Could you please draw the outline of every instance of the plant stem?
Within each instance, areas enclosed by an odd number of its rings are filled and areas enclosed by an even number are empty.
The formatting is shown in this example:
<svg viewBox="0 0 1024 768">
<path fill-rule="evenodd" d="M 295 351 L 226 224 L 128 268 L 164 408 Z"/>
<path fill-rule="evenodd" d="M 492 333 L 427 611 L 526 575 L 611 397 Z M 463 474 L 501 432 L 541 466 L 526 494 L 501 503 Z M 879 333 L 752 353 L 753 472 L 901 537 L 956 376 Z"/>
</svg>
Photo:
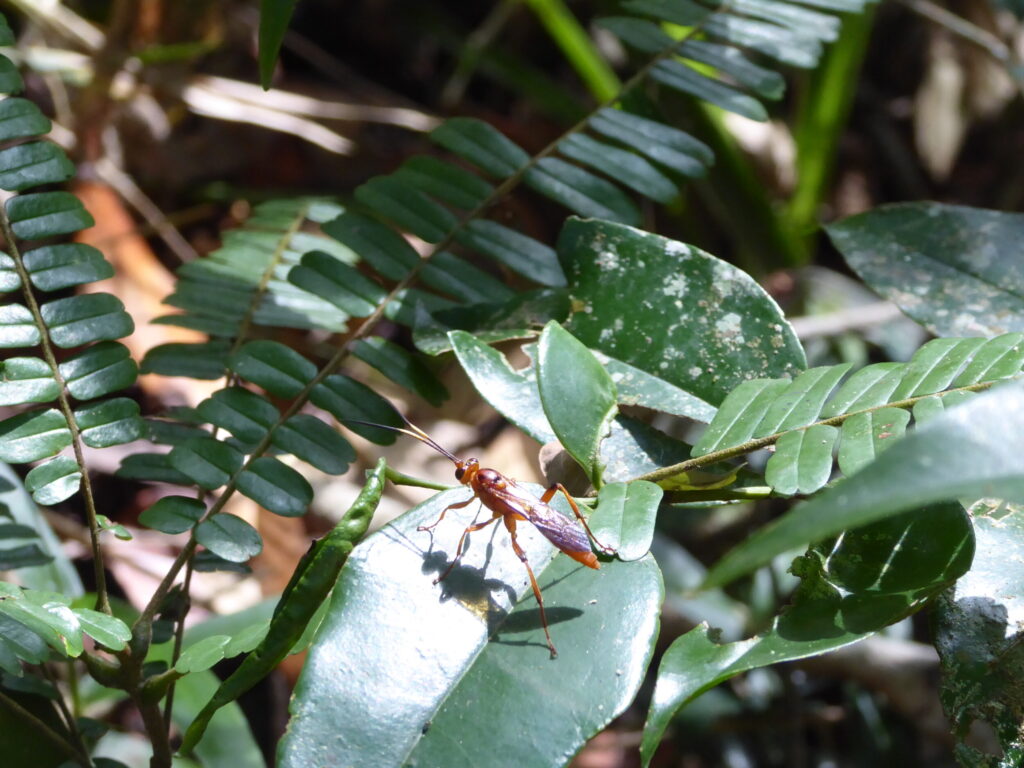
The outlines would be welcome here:
<svg viewBox="0 0 1024 768">
<path fill-rule="evenodd" d="M 0 206 L 0 230 L 7 245 L 8 255 L 12 258 L 21 283 L 22 295 L 40 335 L 40 348 L 58 387 L 58 404 L 69 429 L 75 459 L 82 472 L 81 485 L 90 534 L 97 597 L 95 609 L 111 615 L 99 538 L 100 532 L 92 486 L 85 462 L 80 433 L 67 392 L 65 381 L 61 373 L 42 313 L 33 291 L 29 273 L 24 264 L 5 206 Z"/>
<path fill-rule="evenodd" d="M 175 629 L 174 645 L 170 665 L 172 669 L 180 657 L 186 618 L 191 605 L 190 590 L 191 581 L 194 570 L 194 561 L 191 557 L 187 562 L 182 589 L 184 604 Z M 164 708 L 165 729 L 169 733 L 172 721 L 173 706 L 175 689 L 175 682 L 172 681 L 169 685 Z"/>
<path fill-rule="evenodd" d="M 23 707 L 16 701 L 0 691 L 0 705 L 6 708 L 16 716 L 21 719 L 30 727 L 42 735 L 56 746 L 72 760 L 85 768 L 90 768 L 90 760 L 62 735 L 53 729 L 33 713 Z"/>
</svg>

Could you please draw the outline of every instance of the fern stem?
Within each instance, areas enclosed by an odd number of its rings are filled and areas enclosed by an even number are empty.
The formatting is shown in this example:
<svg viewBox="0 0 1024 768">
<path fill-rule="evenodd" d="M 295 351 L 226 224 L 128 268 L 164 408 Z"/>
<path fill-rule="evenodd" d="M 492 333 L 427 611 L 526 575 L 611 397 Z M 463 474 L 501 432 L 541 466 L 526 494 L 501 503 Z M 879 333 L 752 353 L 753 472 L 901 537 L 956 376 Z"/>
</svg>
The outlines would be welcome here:
<svg viewBox="0 0 1024 768">
<path fill-rule="evenodd" d="M 887 408 L 910 408 L 917 403 L 930 397 L 941 396 L 957 392 L 975 392 L 984 391 L 999 383 L 1022 378 L 1016 377 L 1011 379 L 1001 379 L 997 381 L 982 382 L 937 393 L 930 393 L 842 414 L 799 427 L 752 440 L 644 474 L 634 479 L 648 481 L 657 483 L 696 469 L 712 465 L 721 461 L 732 459 L 772 445 L 785 434 L 798 431 L 804 431 L 815 426 L 839 426 L 855 415 L 870 413 Z"/>
<path fill-rule="evenodd" d="M 76 763 L 84 768 L 90 768 L 90 762 L 88 756 L 81 752 L 61 734 L 52 728 L 37 716 L 23 707 L 15 700 L 0 691 L 0 705 L 8 710 L 30 727 L 38 732 Z"/>
<path fill-rule="evenodd" d="M 25 266 L 4 206 L 0 206 L 0 228 L 21 283 L 22 295 L 40 333 L 40 348 L 58 387 L 58 404 L 71 434 L 73 451 L 76 461 L 82 472 L 81 484 L 90 535 L 90 541 L 93 554 L 94 576 L 97 595 L 96 610 L 111 614 L 99 537 L 100 533 L 94 496 L 91 482 L 85 463 L 80 430 L 75 419 L 66 388 L 66 383 L 61 373 L 41 310 L 31 286 L 30 276 Z"/>
</svg>

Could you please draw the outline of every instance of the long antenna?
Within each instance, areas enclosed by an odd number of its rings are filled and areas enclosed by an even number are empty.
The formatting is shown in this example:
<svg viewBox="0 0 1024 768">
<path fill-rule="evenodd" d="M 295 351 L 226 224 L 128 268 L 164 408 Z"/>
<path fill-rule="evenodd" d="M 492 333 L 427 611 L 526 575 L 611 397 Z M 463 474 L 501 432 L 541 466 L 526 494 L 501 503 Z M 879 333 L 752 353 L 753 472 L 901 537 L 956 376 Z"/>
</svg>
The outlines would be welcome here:
<svg viewBox="0 0 1024 768">
<path fill-rule="evenodd" d="M 458 464 L 460 460 L 450 452 L 442 447 L 431 438 L 422 430 L 399 413 L 399 415 L 402 419 L 411 429 L 406 429 L 365 421 L 353 419 L 339 419 L 340 423 L 351 424 L 357 424 L 382 429 L 399 433 L 412 437 L 424 443 L 449 459 L 454 463 Z"/>
</svg>

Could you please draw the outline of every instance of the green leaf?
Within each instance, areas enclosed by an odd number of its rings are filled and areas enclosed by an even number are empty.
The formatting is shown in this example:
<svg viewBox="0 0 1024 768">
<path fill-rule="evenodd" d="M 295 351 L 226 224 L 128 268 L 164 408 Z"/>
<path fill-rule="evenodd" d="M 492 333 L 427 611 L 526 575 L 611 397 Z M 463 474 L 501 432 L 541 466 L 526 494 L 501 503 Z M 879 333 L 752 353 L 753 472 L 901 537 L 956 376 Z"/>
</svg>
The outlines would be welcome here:
<svg viewBox="0 0 1024 768">
<path fill-rule="evenodd" d="M 502 744 L 502 762 L 519 766 L 560 765 L 632 701 L 652 652 L 661 593 L 660 577 L 651 557 L 630 563 L 612 561 L 593 571 L 565 557 L 552 558 L 552 548 L 530 525 L 519 525 L 518 536 L 541 585 L 558 659 L 549 661 L 535 602 L 529 597 L 513 610 L 520 595 L 530 592 L 526 571 L 502 534 L 489 544 L 491 531 L 472 534 L 462 564 L 436 587 L 430 577 L 446 568 L 461 531 L 476 515 L 473 509 L 452 509 L 432 536 L 415 528 L 433 521 L 444 507 L 465 498 L 464 490 L 438 495 L 364 541 L 348 560 L 295 692 L 290 726 L 277 756 L 282 768 L 309 765 L 327 750 L 334 762 L 354 766 L 413 764 L 459 768 L 494 764 L 494 744 Z M 332 685 L 330 669 L 374 669 L 374 689 Z M 489 722 L 487 730 L 467 728 L 465 722 Z M 587 696 L 577 694 L 580 679 L 588 679 Z M 518 737 L 531 728 L 536 738 Z"/>
<path fill-rule="evenodd" d="M 663 656 L 641 746 L 643 765 L 648 765 L 666 727 L 679 709 L 710 688 L 742 672 L 784 661 L 814 656 L 853 643 L 917 610 L 922 604 L 968 570 L 975 549 L 969 519 L 959 504 L 949 503 L 905 514 L 846 532 L 840 541 L 816 548 L 794 562 L 792 572 L 802 578 L 791 605 L 773 623 L 771 629 L 760 636 L 734 643 L 718 644 L 705 623 L 676 640 Z"/>
<path fill-rule="evenodd" d="M 274 67 L 291 18 L 298 0 L 260 0 L 260 16 L 258 36 L 259 44 L 259 69 L 261 86 L 266 90 L 270 88 Z"/>
<path fill-rule="evenodd" d="M 37 185 L 63 183 L 75 174 L 75 166 L 58 145 L 48 141 L 35 141 L 20 144 L 0 150 L 0 189 L 11 191 L 20 191 Z"/>
<path fill-rule="evenodd" d="M 673 60 L 663 60 L 655 65 L 651 72 L 652 79 L 669 87 L 715 105 L 727 111 L 735 113 L 754 121 L 764 122 L 768 120 L 768 113 L 759 101 L 739 91 L 700 73 L 691 67 L 681 62 Z"/>
<path fill-rule="evenodd" d="M 427 402 L 435 406 L 440 406 L 449 396 L 446 388 L 420 359 L 412 355 L 400 346 L 380 337 L 374 337 L 359 341 L 353 348 L 353 355 L 379 371 L 394 382 L 424 398 Z"/>
<path fill-rule="evenodd" d="M 95 222 L 79 200 L 71 193 L 59 191 L 18 195 L 6 202 L 6 208 L 15 236 L 27 240 L 31 240 L 68 234 L 93 226 Z"/>
<path fill-rule="evenodd" d="M 625 10 L 650 16 L 660 21 L 664 20 L 674 24 L 685 26 L 692 26 L 704 21 L 711 10 L 688 0 L 625 0 L 620 6 Z"/>
<path fill-rule="evenodd" d="M 24 88 L 24 84 L 20 74 L 11 60 L 5 57 L 0 57 L 0 93 L 9 94 L 20 92 Z"/>
<path fill-rule="evenodd" d="M 25 486 L 37 503 L 44 505 L 53 505 L 65 500 L 78 491 L 82 477 L 82 472 L 75 459 L 65 456 L 58 456 L 34 468 L 25 476 Z"/>
<path fill-rule="evenodd" d="M 174 667 L 177 672 L 185 674 L 209 669 L 226 657 L 225 650 L 232 638 L 227 635 L 215 635 L 203 639 L 195 643 L 184 650 Z"/>
<path fill-rule="evenodd" d="M 1024 497 L 1024 476 L 1019 459 L 1024 451 L 1024 391 L 1013 385 L 985 394 L 934 419 L 886 451 L 884 458 L 871 463 L 836 487 L 822 493 L 758 531 L 720 560 L 708 574 L 707 586 L 723 585 L 791 549 L 835 534 L 850 527 L 867 524 L 904 511 L 952 498 L 998 496 L 1011 500 Z"/>
<path fill-rule="evenodd" d="M 941 391 L 949 385 L 961 369 L 965 361 L 984 343 L 984 339 L 970 338 L 968 339 L 935 339 L 927 343 L 917 350 L 907 367 L 901 382 L 892 395 L 892 400 L 900 400 Z"/>
<path fill-rule="evenodd" d="M 0 348 L 32 347 L 39 344 L 41 337 L 31 312 L 26 307 L 12 303 L 0 306 Z"/>
<path fill-rule="evenodd" d="M 408 186 L 399 180 L 391 177 L 382 176 L 374 178 L 358 187 L 355 192 L 356 199 L 404 229 L 430 243 L 438 243 L 445 237 L 455 224 L 457 220 L 453 214 L 420 192 Z"/>
<path fill-rule="evenodd" d="M 580 308 L 571 318 L 566 328 L 588 346 L 667 381 L 715 406 L 743 381 L 755 377 L 780 377 L 794 374 L 806 366 L 803 349 L 778 306 L 746 273 L 693 247 L 613 223 L 570 219 L 559 236 L 558 253 L 569 279 L 571 296 Z M 623 321 L 622 307 L 630 307 L 628 328 Z"/>
<path fill-rule="evenodd" d="M 218 391 L 199 404 L 197 411 L 201 419 L 226 430 L 239 439 L 247 443 L 258 443 L 281 416 L 278 409 L 261 396 L 242 387 L 229 387 Z"/>
<path fill-rule="evenodd" d="M 427 155 L 417 155 L 408 160 L 391 176 L 449 205 L 467 211 L 473 210 L 484 202 L 495 190 L 492 186 L 471 172 L 452 164 Z"/>
<path fill-rule="evenodd" d="M 0 570 L 11 571 L 28 567 L 44 566 L 52 562 L 53 558 L 41 550 L 36 543 L 4 548 L 0 548 Z"/>
<path fill-rule="evenodd" d="M 703 177 L 706 173 L 706 167 L 712 163 L 715 155 L 708 146 L 686 133 L 670 126 L 614 108 L 604 108 L 591 117 L 588 124 L 595 132 L 616 140 L 665 167 L 675 171 L 687 177 Z"/>
<path fill-rule="evenodd" d="M 559 152 L 581 164 L 602 172 L 628 187 L 659 202 L 668 203 L 679 194 L 677 187 L 670 179 L 655 168 L 645 159 L 635 154 L 595 140 L 582 133 L 575 133 L 565 138 L 559 144 Z"/>
<path fill-rule="evenodd" d="M 324 472 L 336 475 L 344 474 L 356 457 L 354 449 L 337 431 L 316 417 L 308 414 L 297 414 L 289 419 L 274 432 L 271 443 L 281 451 L 291 454 Z"/>
<path fill-rule="evenodd" d="M 793 382 L 774 399 L 752 436 L 762 437 L 809 424 L 818 416 L 826 399 L 840 379 L 851 368 L 850 363 L 841 365 L 818 367 L 805 371 L 798 375 Z"/>
<path fill-rule="evenodd" d="M 217 380 L 224 376 L 227 363 L 228 344 L 220 339 L 203 343 L 171 343 L 159 345 L 150 349 L 146 354 L 140 368 L 140 373 L 152 373 L 168 376 L 178 376 L 206 380 Z"/>
<path fill-rule="evenodd" d="M 116 473 L 118 477 L 135 480 L 159 482 L 181 485 L 189 485 L 193 482 L 190 477 L 171 466 L 168 454 L 146 453 L 135 453 L 124 458 Z"/>
<path fill-rule="evenodd" d="M 518 274 L 542 285 L 556 287 L 566 286 L 566 281 L 553 248 L 491 220 L 475 219 L 456 234 L 457 241 L 471 249 L 478 251 L 494 259 Z"/>
<path fill-rule="evenodd" d="M 897 439 L 903 436 L 910 419 L 910 412 L 899 408 L 883 408 L 878 410 L 853 415 L 842 424 L 842 436 L 838 456 L 838 465 L 842 472 L 848 476 L 853 474 L 872 462 L 882 451 L 896 443 Z"/>
<path fill-rule="evenodd" d="M 145 424 L 140 417 L 138 403 L 127 398 L 114 398 L 90 406 L 79 408 L 74 411 L 75 419 L 80 429 L 82 441 L 89 447 L 102 448 L 134 441 L 143 437 L 146 433 Z"/>
<path fill-rule="evenodd" d="M 329 412 L 339 421 L 343 423 L 350 419 L 372 422 L 388 426 L 401 427 L 404 423 L 390 403 L 368 387 L 353 379 L 340 375 L 333 375 L 328 377 L 314 389 L 310 396 L 310 401 L 315 405 Z M 371 441 L 383 445 L 391 445 L 396 439 L 394 432 L 353 424 L 346 424 L 347 428 Z"/>
<path fill-rule="evenodd" d="M 0 102 L 0 140 L 6 141 L 37 136 L 49 133 L 52 127 L 51 122 L 43 115 L 35 104 L 23 98 L 8 98 Z"/>
<path fill-rule="evenodd" d="M 710 66 L 728 75 L 737 83 L 750 89 L 763 98 L 774 100 L 780 100 L 785 90 L 785 79 L 778 73 L 752 63 L 736 48 L 706 41 L 690 39 L 684 42 L 679 49 L 680 54 L 687 58 Z M 781 10 L 800 7 L 776 2 L 775 7 Z M 825 16 L 831 21 L 838 21 L 833 17 Z"/>
<path fill-rule="evenodd" d="M 70 394 L 78 400 L 87 400 L 97 398 L 133 385 L 138 375 L 138 368 L 126 346 L 117 342 L 105 341 L 88 347 L 76 353 L 60 364 L 58 368 Z"/>
<path fill-rule="evenodd" d="M 780 62 L 795 67 L 809 69 L 816 65 L 822 54 L 822 46 L 817 39 L 794 33 L 783 27 L 729 14 L 717 13 L 706 19 L 703 25 L 704 31 L 713 36 L 721 38 L 741 47 L 748 47 Z"/>
<path fill-rule="evenodd" d="M 854 373 L 840 388 L 822 410 L 821 417 L 827 418 L 868 408 L 892 401 L 891 397 L 903 376 L 906 367 L 900 363 L 880 363 L 867 366 Z"/>
<path fill-rule="evenodd" d="M 293 267 L 288 274 L 288 280 L 295 285 L 325 300 L 352 317 L 365 317 L 371 314 L 388 293 L 379 285 L 363 275 L 356 269 L 321 251 L 313 251 L 304 255 L 300 265 Z"/>
<path fill-rule="evenodd" d="M 403 279 L 412 268 L 419 262 L 420 258 L 416 252 L 406 240 L 390 228 L 375 220 L 346 211 L 341 215 L 323 225 L 324 232 L 348 246 L 380 274 L 390 280 L 397 281 Z"/>
<path fill-rule="evenodd" d="M 539 344 L 537 383 L 544 412 L 550 425 L 562 444 L 584 470 L 594 486 L 600 488 L 601 482 L 600 445 L 617 411 L 614 385 L 609 375 L 586 347 L 553 320 L 544 329 Z"/>
<path fill-rule="evenodd" d="M 219 557 L 234 563 L 242 563 L 262 552 L 262 540 L 256 529 L 239 517 L 226 513 L 220 513 L 199 524 L 194 531 L 197 542 Z"/>
<path fill-rule="evenodd" d="M 168 455 L 168 461 L 171 467 L 202 488 L 212 490 L 226 484 L 232 475 L 242 466 L 243 456 L 238 450 L 226 443 L 210 438 L 193 438 L 174 448 Z"/>
<path fill-rule="evenodd" d="M 39 358 L 25 357 L 14 357 L 0 363 L 0 405 L 6 406 L 48 402 L 56 399 L 60 391 L 49 365 Z"/>
<path fill-rule="evenodd" d="M 529 161 L 529 155 L 499 131 L 488 124 L 472 118 L 453 118 L 446 121 L 432 132 L 430 136 L 431 140 L 442 146 L 493 176 L 500 179 L 505 179 L 517 171 Z"/>
<path fill-rule="evenodd" d="M 657 376 L 652 375 L 630 365 L 598 352 L 594 354 L 608 372 L 616 386 L 619 405 L 638 405 L 654 410 L 686 417 L 700 422 L 709 423 L 713 418 L 717 409 L 704 401 Z"/>
<path fill-rule="evenodd" d="M 54 291 L 111 278 L 114 274 L 113 267 L 98 249 L 84 243 L 64 243 L 40 247 L 27 252 L 23 255 L 24 265 L 29 273 L 32 284 L 41 291 Z"/>
<path fill-rule="evenodd" d="M 191 530 L 206 512 L 206 505 L 194 498 L 175 495 L 162 497 L 139 515 L 139 523 L 147 527 L 169 534 L 178 534 Z"/>
<path fill-rule="evenodd" d="M 451 331 L 448 336 L 460 364 L 480 395 L 518 428 L 542 444 L 555 440 L 556 436 L 543 412 L 533 367 L 522 372 L 514 370 L 499 351 L 479 341 L 470 334 L 463 331 Z"/>
<path fill-rule="evenodd" d="M 261 457 L 254 459 L 238 478 L 237 486 L 239 491 L 273 513 L 285 516 L 299 516 L 305 513 L 313 497 L 313 489 L 302 475 L 273 457 Z"/>
<path fill-rule="evenodd" d="M 538 161 L 524 176 L 525 184 L 541 194 L 582 216 L 605 219 L 625 224 L 638 225 L 640 221 L 639 212 L 629 197 L 613 184 L 558 158 L 547 157 Z"/>
<path fill-rule="evenodd" d="M 92 293 L 54 300 L 42 305 L 41 313 L 52 341 L 57 347 L 70 348 L 92 342 L 115 339 L 130 335 L 134 330 L 134 323 L 119 299 L 108 293 Z"/>
<path fill-rule="evenodd" d="M 83 608 L 76 608 L 72 611 L 79 621 L 83 631 L 103 646 L 113 651 L 119 651 L 126 647 L 128 641 L 131 637 L 131 632 L 125 623 L 117 618 L 94 610 Z"/>
<path fill-rule="evenodd" d="M 630 482 L 639 476 L 688 459 L 692 448 L 683 442 L 670 437 L 643 422 L 620 415 L 613 420 L 610 433 L 601 445 L 601 460 L 605 465 L 603 476 L 606 482 Z"/>
<path fill-rule="evenodd" d="M 283 344 L 271 341 L 258 340 L 247 343 L 230 358 L 230 369 L 244 379 L 261 387 L 271 394 L 280 397 L 295 397 L 316 374 L 316 366 L 301 355 Z"/>
<path fill-rule="evenodd" d="M 873 290 L 898 305 L 900 309 L 938 336 L 991 336 L 1011 331 L 1024 331 L 1024 271 L 1011 254 L 1024 229 L 1024 215 L 928 202 L 886 205 L 826 226 L 829 236 L 850 265 Z"/>
<path fill-rule="evenodd" d="M 960 387 L 984 381 L 988 381 L 1016 375 L 1024 364 L 1024 333 L 1009 333 L 987 340 L 976 352 L 964 369 L 956 378 L 953 386 Z"/>
<path fill-rule="evenodd" d="M 790 382 L 783 379 L 754 379 L 741 383 L 725 398 L 712 421 L 692 450 L 694 457 L 703 456 L 725 448 L 741 444 L 751 439 L 775 398 L 790 386 Z"/>
<path fill-rule="evenodd" d="M 70 445 L 72 440 L 70 431 L 63 415 L 56 409 L 25 412 L 0 421 L 0 461 L 11 463 L 25 463 L 40 460 L 52 456 Z"/>
<path fill-rule="evenodd" d="M 965 742 L 971 729 L 982 723 L 989 725 L 1006 756 L 1018 755 L 1022 747 L 1019 725 L 1024 714 L 1019 700 L 1021 648 L 1016 618 L 1022 609 L 1019 587 L 1024 577 L 1021 556 L 1024 528 L 1024 513 L 1019 505 L 987 500 L 974 505 L 970 512 L 978 545 L 971 570 L 937 600 L 933 631 L 942 671 L 941 700 L 945 711 L 952 721 L 957 756 L 963 765 L 996 765 L 991 757 Z M 1013 760 L 999 763 L 1011 765 Z"/>
<path fill-rule="evenodd" d="M 832 470 L 833 448 L 840 434 L 836 427 L 818 424 L 805 429 L 798 429 L 785 434 L 776 442 L 776 449 L 766 465 L 765 480 L 777 493 L 789 496 L 797 493 L 808 495 L 822 488 L 828 481 Z"/>
<path fill-rule="evenodd" d="M 512 299 L 515 294 L 501 282 L 482 270 L 475 267 L 469 261 L 459 258 L 448 252 L 444 251 L 435 255 L 424 267 L 421 273 L 421 278 L 425 284 L 462 302 L 471 303 L 496 303 Z"/>
<path fill-rule="evenodd" d="M 631 483 L 616 483 L 603 486 L 598 495 L 597 509 L 589 520 L 593 535 L 601 545 L 615 549 L 617 557 L 623 561 L 635 561 L 646 555 L 650 550 L 658 508 L 663 494 L 662 488 L 643 480 Z"/>
<path fill-rule="evenodd" d="M 14 260 L 9 256 L 0 251 L 0 293 L 7 293 L 18 289 L 21 285 L 21 281 L 15 266 Z"/>
</svg>

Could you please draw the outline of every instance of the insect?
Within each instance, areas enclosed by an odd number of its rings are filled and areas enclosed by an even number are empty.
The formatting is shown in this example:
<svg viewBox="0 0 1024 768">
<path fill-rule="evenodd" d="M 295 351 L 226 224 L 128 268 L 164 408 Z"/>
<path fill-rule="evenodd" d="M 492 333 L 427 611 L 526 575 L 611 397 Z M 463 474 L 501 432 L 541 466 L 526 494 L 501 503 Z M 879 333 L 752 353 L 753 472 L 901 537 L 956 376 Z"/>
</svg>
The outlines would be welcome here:
<svg viewBox="0 0 1024 768">
<path fill-rule="evenodd" d="M 496 470 L 481 467 L 477 458 L 460 459 L 437 443 L 422 430 L 402 417 L 409 429 L 405 429 L 352 420 L 345 421 L 402 433 L 421 441 L 453 462 L 456 479 L 474 492 L 470 499 L 447 506 L 432 524 L 417 527 L 417 531 L 429 531 L 440 524 L 449 510 L 463 508 L 477 500 L 492 513 L 492 517 L 484 522 L 471 524 L 463 532 L 459 540 L 454 559 L 448 567 L 433 583 L 438 584 L 449 575 L 463 554 L 463 545 L 468 534 L 481 530 L 501 519 L 509 533 L 513 550 L 526 568 L 537 603 L 551 658 L 558 656 L 551 638 L 540 588 L 526 554 L 518 542 L 516 527 L 518 521 L 528 521 L 556 548 L 587 567 L 599 570 L 600 564 L 591 547 L 591 540 L 604 554 L 615 555 L 615 550 L 600 544 L 594 536 L 573 498 L 560 483 L 553 484 L 538 499 Z M 562 492 L 577 520 L 570 520 L 548 505 L 558 492 Z"/>
</svg>

